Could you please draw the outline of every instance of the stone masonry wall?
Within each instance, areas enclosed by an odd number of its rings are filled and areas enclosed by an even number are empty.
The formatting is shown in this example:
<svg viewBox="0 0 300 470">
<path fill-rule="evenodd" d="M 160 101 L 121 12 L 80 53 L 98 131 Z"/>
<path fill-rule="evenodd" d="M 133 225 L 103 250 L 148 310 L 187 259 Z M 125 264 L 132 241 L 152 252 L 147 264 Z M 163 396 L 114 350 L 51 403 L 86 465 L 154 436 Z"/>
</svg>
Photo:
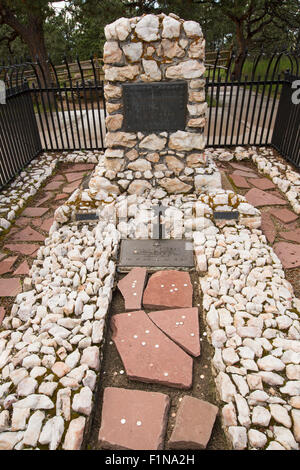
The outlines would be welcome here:
<svg viewBox="0 0 300 470">
<path fill-rule="evenodd" d="M 194 176 L 197 168 L 205 166 L 206 161 L 203 150 L 205 146 L 204 127 L 206 122 L 205 81 L 203 77 L 205 70 L 204 62 L 205 42 L 200 25 L 193 21 L 185 21 L 173 14 L 167 16 L 163 14 L 157 15 L 149 14 L 129 19 L 124 17 L 105 27 L 106 42 L 104 47 L 105 95 L 107 106 L 107 116 L 106 123 L 108 132 L 106 138 L 105 166 L 101 179 L 101 187 L 111 193 L 118 193 L 126 190 L 132 194 L 141 194 L 154 186 L 161 187 L 170 193 L 186 193 L 194 189 Z M 188 85 L 188 96 L 186 129 L 173 132 L 125 132 L 123 126 L 124 116 L 122 94 L 122 84 L 130 82 L 167 82 L 185 79 Z"/>
</svg>

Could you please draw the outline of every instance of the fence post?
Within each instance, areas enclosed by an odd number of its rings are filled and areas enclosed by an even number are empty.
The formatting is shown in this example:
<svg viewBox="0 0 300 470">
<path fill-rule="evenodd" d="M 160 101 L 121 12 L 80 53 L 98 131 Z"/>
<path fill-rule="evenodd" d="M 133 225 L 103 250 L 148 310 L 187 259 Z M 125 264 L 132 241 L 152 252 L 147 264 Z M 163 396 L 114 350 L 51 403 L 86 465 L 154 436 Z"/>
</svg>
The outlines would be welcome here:
<svg viewBox="0 0 300 470">
<path fill-rule="evenodd" d="M 292 98 L 293 89 L 292 88 L 292 82 L 298 78 L 291 75 L 288 70 L 284 75 L 284 80 L 280 97 L 271 143 L 274 148 L 280 152 L 282 156 L 299 168 L 300 168 L 300 153 L 299 149 L 300 139 L 299 133 L 300 121 L 300 105 L 293 103 Z"/>
</svg>

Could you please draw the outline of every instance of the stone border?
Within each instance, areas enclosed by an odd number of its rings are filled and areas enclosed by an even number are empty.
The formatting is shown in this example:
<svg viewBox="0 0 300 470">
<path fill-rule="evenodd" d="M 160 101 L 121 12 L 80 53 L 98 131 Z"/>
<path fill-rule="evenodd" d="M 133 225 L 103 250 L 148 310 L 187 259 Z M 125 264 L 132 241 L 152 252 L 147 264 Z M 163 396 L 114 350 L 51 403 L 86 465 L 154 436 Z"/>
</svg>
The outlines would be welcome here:
<svg viewBox="0 0 300 470">
<path fill-rule="evenodd" d="M 0 192 L 0 236 L 9 229 L 14 221 L 31 197 L 33 197 L 42 186 L 47 179 L 53 174 L 59 163 L 83 163 L 87 162 L 92 163 L 98 163 L 99 159 L 94 156 L 95 152 L 74 152 L 69 153 L 67 152 L 62 152 L 58 155 L 57 153 L 44 153 L 39 157 L 33 160 L 5 189 Z"/>
<path fill-rule="evenodd" d="M 300 215 L 300 174 L 293 170 L 293 168 L 287 163 L 283 163 L 274 156 L 272 148 L 261 147 L 258 151 L 255 146 L 248 149 L 241 147 L 237 147 L 233 150 L 227 149 L 206 149 L 205 153 L 215 160 L 225 162 L 235 160 L 240 161 L 250 159 L 257 166 L 258 171 L 270 177 L 270 178 L 280 191 L 282 191 L 290 203 L 295 213 Z M 263 156 L 259 155 L 262 153 Z"/>
</svg>

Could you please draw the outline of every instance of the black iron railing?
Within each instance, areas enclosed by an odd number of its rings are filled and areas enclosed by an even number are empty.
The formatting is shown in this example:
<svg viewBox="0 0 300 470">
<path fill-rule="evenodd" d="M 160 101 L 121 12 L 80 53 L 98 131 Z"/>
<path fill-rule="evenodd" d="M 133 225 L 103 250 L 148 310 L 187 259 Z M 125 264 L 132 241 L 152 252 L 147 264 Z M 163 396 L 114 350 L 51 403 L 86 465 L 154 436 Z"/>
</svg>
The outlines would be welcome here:
<svg viewBox="0 0 300 470">
<path fill-rule="evenodd" d="M 220 66 L 218 54 L 214 64 L 209 66 L 206 75 L 206 96 L 209 103 L 208 122 L 206 131 L 207 139 L 207 145 L 211 147 L 220 146 L 253 145 L 272 145 L 272 139 L 282 87 L 286 82 L 285 72 L 289 68 L 292 74 L 299 75 L 299 58 L 296 54 L 280 53 L 274 53 L 269 59 L 262 53 L 255 57 L 246 53 L 241 62 L 238 77 L 235 71 L 236 67 L 235 54 L 231 56 L 228 67 Z"/>
<path fill-rule="evenodd" d="M 105 118 L 106 114 L 103 83 L 103 73 L 101 60 L 92 58 L 88 61 L 70 63 L 65 59 L 61 65 L 54 65 L 49 57 L 46 64 L 27 61 L 13 65 L 0 65 L 0 80 L 5 80 L 7 91 L 7 105 L 0 105 L 0 187 L 7 182 L 42 150 L 103 150 L 105 146 Z M 262 53 L 256 57 L 246 53 L 238 69 L 234 52 L 225 66 L 221 56 L 218 52 L 213 64 L 208 63 L 205 75 L 206 83 L 206 97 L 209 107 L 207 117 L 206 135 L 208 147 L 226 147 L 241 145 L 272 145 L 288 160 L 296 166 L 300 167 L 299 146 L 299 105 L 292 102 L 292 82 L 300 76 L 299 56 L 291 53 L 275 53 L 268 58 Z"/>
</svg>

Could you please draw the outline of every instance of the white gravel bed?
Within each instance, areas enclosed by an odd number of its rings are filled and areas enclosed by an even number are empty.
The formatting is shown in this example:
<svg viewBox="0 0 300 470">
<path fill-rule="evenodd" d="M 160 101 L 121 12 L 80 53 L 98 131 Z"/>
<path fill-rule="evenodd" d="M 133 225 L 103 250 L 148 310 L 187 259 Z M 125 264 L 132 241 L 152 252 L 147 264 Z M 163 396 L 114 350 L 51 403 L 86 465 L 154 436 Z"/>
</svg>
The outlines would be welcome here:
<svg viewBox="0 0 300 470">
<path fill-rule="evenodd" d="M 52 450 L 62 448 L 68 450 L 80 448 L 83 439 L 84 429 L 88 427 L 93 403 L 93 394 L 100 366 L 100 347 L 102 343 L 105 318 L 110 303 L 115 271 L 115 258 L 120 236 L 113 225 L 100 222 L 96 226 L 80 225 L 65 225 L 45 240 L 45 245 L 40 248 L 31 270 L 31 277 L 26 284 L 28 291 L 17 296 L 10 315 L 4 318 L 0 334 L 0 367 L 1 371 L 0 386 L 0 449 L 36 449 L 42 446 Z"/>
</svg>

